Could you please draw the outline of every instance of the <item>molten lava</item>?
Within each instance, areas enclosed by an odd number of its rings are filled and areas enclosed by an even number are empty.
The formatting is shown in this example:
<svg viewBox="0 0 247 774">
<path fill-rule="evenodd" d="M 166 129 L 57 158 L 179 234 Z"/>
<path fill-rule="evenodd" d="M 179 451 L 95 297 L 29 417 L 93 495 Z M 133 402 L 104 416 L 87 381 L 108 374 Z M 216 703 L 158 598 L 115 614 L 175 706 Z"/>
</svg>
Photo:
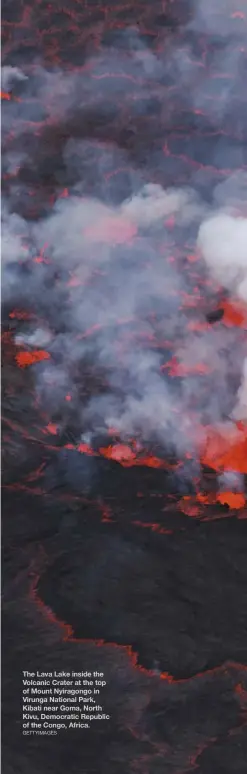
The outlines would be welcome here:
<svg viewBox="0 0 247 774">
<path fill-rule="evenodd" d="M 26 351 L 21 351 L 16 354 L 16 360 L 19 367 L 24 368 L 37 363 L 41 361 L 50 359 L 50 355 L 47 351 L 43 350 L 33 350 L 32 352 Z"/>
<path fill-rule="evenodd" d="M 247 474 L 247 426 L 243 424 L 238 426 L 233 424 L 229 429 L 226 427 L 220 431 L 215 428 L 208 429 L 207 439 L 205 448 L 201 455 L 201 462 L 206 466 L 212 468 L 218 472 L 227 471 L 235 471 L 242 474 Z"/>
<path fill-rule="evenodd" d="M 247 330 L 247 309 L 237 301 L 233 301 L 225 300 L 222 305 L 224 313 L 223 320 L 224 324 L 230 327 L 234 326 L 241 327 Z"/>
<path fill-rule="evenodd" d="M 218 494 L 216 498 L 216 501 L 224 505 L 228 505 L 230 509 L 235 509 L 237 510 L 245 507 L 246 501 L 244 494 L 242 493 L 227 491 Z"/>
<path fill-rule="evenodd" d="M 117 444 L 115 445 L 110 445 L 107 447 L 103 447 L 99 449 L 100 454 L 107 459 L 111 459 L 119 463 L 124 467 L 141 466 L 157 469 L 170 470 L 176 469 L 181 463 L 172 464 L 163 459 L 151 454 L 148 454 L 143 451 L 138 456 L 128 445 L 122 444 Z"/>
</svg>

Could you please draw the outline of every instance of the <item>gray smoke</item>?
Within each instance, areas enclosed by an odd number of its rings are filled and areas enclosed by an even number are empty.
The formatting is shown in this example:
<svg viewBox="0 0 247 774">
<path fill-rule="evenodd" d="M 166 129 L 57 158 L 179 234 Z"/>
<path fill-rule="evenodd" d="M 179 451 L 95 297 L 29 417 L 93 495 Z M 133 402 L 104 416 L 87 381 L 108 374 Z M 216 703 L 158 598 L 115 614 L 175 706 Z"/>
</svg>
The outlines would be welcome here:
<svg viewBox="0 0 247 774">
<path fill-rule="evenodd" d="M 42 134 L 51 125 L 68 127 L 77 115 L 82 125 L 95 110 L 101 122 L 111 119 L 115 141 L 101 138 L 68 139 L 63 148 L 62 163 L 71 184 L 68 198 L 58 198 L 48 211 L 31 222 L 15 203 L 26 196 L 28 183 L 11 180 L 3 209 L 2 253 L 3 259 L 3 299 L 9 302 L 17 297 L 40 312 L 37 325 L 30 321 L 16 337 L 17 346 L 46 347 L 52 358 L 46 363 L 33 366 L 38 392 L 52 416 L 55 407 L 63 411 L 65 389 L 71 392 L 78 416 L 78 438 L 89 432 L 94 435 L 114 426 L 124 440 L 134 435 L 147 442 L 155 438 L 166 448 L 175 449 L 179 456 L 189 450 L 196 461 L 206 426 L 240 418 L 246 420 L 246 346 L 240 328 L 227 329 L 220 321 L 216 327 L 205 324 L 205 312 L 221 289 L 247 303 L 247 222 L 244 210 L 247 173 L 228 174 L 221 183 L 217 182 L 210 200 L 196 183 L 202 180 L 201 170 L 193 171 L 187 185 L 162 185 L 153 172 L 158 160 L 149 139 L 150 151 L 143 166 L 137 162 L 142 140 L 140 117 L 148 113 L 147 95 L 161 104 L 160 123 L 164 122 L 164 147 L 178 111 L 178 102 L 172 97 L 179 84 L 180 110 L 205 111 L 210 127 L 220 130 L 236 99 L 243 96 L 242 52 L 239 46 L 244 32 L 236 24 L 233 35 L 230 19 L 235 7 L 233 2 L 222 0 L 215 16 L 208 3 L 199 3 L 192 21 L 183 29 L 177 42 L 169 36 L 160 56 L 148 51 L 135 29 L 124 34 L 129 46 L 125 53 L 114 48 L 89 61 L 81 73 L 48 71 L 38 62 L 32 73 L 4 67 L 3 80 L 7 91 L 17 82 L 23 91 L 20 101 L 8 102 L 4 122 L 4 166 L 10 176 L 17 163 L 30 173 L 42 160 Z M 114 102 L 124 99 L 126 115 L 133 108 L 131 130 L 138 148 L 137 159 L 117 144 L 117 118 L 114 112 Z M 203 31 L 205 35 L 217 34 L 224 40 L 209 65 L 198 61 L 188 36 Z M 104 377 L 104 390 L 81 398 L 78 372 L 88 360 Z M 123 196 L 116 186 L 111 197 L 107 185 L 111 166 L 119 170 L 126 169 L 128 194 Z M 219 134 L 212 157 L 212 164 L 229 166 L 224 135 Z M 233 166 L 242 166 L 242 143 L 232 147 Z M 188 257 L 195 250 L 200 254 L 195 280 Z M 175 380 L 166 362 L 172 358 L 178 365 L 180 378 Z M 226 59 L 231 65 L 231 84 L 223 85 Z M 220 100 L 215 97 L 212 86 L 222 77 Z M 153 315 L 158 336 L 160 348 L 155 343 Z M 16 140 L 9 143 L 8 132 L 12 129 Z M 28 263 L 28 272 L 21 274 L 21 266 Z M 59 172 L 56 179 L 58 194 L 61 184 Z M 168 355 L 161 354 L 164 339 Z M 44 259 L 35 263 L 35 255 Z"/>
</svg>

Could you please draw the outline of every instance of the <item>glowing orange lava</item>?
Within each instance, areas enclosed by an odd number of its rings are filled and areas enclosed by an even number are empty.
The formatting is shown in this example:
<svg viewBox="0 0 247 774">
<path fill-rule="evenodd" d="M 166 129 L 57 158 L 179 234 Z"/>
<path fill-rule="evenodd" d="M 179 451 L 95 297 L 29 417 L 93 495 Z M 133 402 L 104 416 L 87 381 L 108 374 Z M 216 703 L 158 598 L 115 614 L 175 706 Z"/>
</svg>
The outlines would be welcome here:
<svg viewBox="0 0 247 774">
<path fill-rule="evenodd" d="M 231 509 L 240 509 L 244 507 L 246 503 L 246 501 L 245 497 L 243 493 L 227 491 L 218 494 L 216 498 L 217 501 L 224 505 L 228 505 Z"/>
<path fill-rule="evenodd" d="M 50 359 L 50 355 L 47 351 L 43 350 L 35 350 L 31 352 L 26 351 L 22 351 L 16 354 L 16 360 L 19 367 L 24 368 L 44 360 Z"/>
<path fill-rule="evenodd" d="M 105 448 L 101 448 L 100 452 L 105 458 L 114 460 L 121 463 L 123 466 L 127 467 L 131 466 L 135 464 L 135 455 L 131 448 L 124 444 L 117 444 L 111 447 L 111 445 Z"/>
<path fill-rule="evenodd" d="M 225 491 L 225 492 L 205 494 L 198 491 L 196 495 L 187 495 L 182 497 L 179 503 L 179 509 L 186 515 L 192 518 L 199 518 L 203 516 L 206 521 L 209 517 L 206 515 L 205 506 L 210 506 L 215 505 L 218 503 L 224 506 L 228 506 L 232 510 L 239 510 L 244 509 L 247 502 L 244 494 L 240 492 Z M 213 516 L 210 512 L 210 518 L 218 518 L 219 516 L 217 511 Z"/>
<path fill-rule="evenodd" d="M 237 301 L 233 303 L 227 300 L 221 305 L 224 311 L 223 321 L 225 325 L 229 327 L 236 326 L 240 327 L 247 328 L 247 309 L 240 305 Z"/>
<path fill-rule="evenodd" d="M 172 470 L 178 467 L 181 463 L 172 464 L 151 454 L 142 454 L 138 456 L 135 453 L 127 444 L 118 444 L 114 445 L 110 445 L 99 449 L 99 453 L 106 458 L 120 463 L 123 467 L 142 466 L 157 469 Z"/>
<path fill-rule="evenodd" d="M 57 435 L 58 429 L 57 425 L 53 423 L 48 423 L 46 430 L 48 432 L 53 435 Z"/>
<path fill-rule="evenodd" d="M 205 465 L 217 471 L 234 471 L 243 474 L 247 474 L 247 425 L 240 424 L 219 430 L 211 428 L 208 430 L 206 446 L 201 456 L 201 462 Z"/>
<path fill-rule="evenodd" d="M 96 452 L 91 448 L 89 444 L 84 443 L 80 443 L 77 448 L 77 449 L 80 453 L 84 453 L 88 455 L 89 456 L 95 456 L 96 454 Z"/>
</svg>

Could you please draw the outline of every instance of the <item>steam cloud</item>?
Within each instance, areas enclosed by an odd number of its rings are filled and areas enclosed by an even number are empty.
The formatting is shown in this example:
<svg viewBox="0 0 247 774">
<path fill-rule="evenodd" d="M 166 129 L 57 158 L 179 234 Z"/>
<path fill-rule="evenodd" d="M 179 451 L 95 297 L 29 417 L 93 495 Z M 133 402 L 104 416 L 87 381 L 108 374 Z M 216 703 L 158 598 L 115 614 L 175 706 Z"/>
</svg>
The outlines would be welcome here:
<svg viewBox="0 0 247 774">
<path fill-rule="evenodd" d="M 193 172 L 186 184 L 175 187 L 167 173 L 168 185 L 158 182 L 153 168 L 164 164 L 165 155 L 155 155 L 151 140 L 146 140 L 145 163 L 141 163 L 142 132 L 138 114 L 148 113 L 153 99 L 159 104 L 164 147 L 179 108 L 171 95 L 180 78 L 179 109 L 205 110 L 209 127 L 220 133 L 211 163 L 217 166 L 222 158 L 229 169 L 229 153 L 241 164 L 242 145 L 226 147 L 222 128 L 238 97 L 242 99 L 244 87 L 241 46 L 244 31 L 237 19 L 233 34 L 231 16 L 236 10 L 233 0 L 222 0 L 215 16 L 208 2 L 200 2 L 190 24 L 182 29 L 177 43 L 169 36 L 160 57 L 147 50 L 136 30 L 129 30 L 123 36 L 123 47 L 118 51 L 114 46 L 94 60 L 80 73 L 47 71 L 38 63 L 33 69 L 10 67 L 3 68 L 2 81 L 6 91 L 20 90 L 21 100 L 7 102 L 3 123 L 4 141 L 3 166 L 11 180 L 3 207 L 2 253 L 3 259 L 3 298 L 8 303 L 19 299 L 38 310 L 42 324 L 26 323 L 16 338 L 16 344 L 30 347 L 45 346 L 51 354 L 51 361 L 34 366 L 37 390 L 51 414 L 59 407 L 62 418 L 65 390 L 70 390 L 77 408 L 79 435 L 96 434 L 114 426 L 123 440 L 135 434 L 145 441 L 155 438 L 166 448 L 173 448 L 180 455 L 189 450 L 197 461 L 204 426 L 234 419 L 247 420 L 247 360 L 242 331 L 237 328 L 228 329 L 220 322 L 214 327 L 203 325 L 196 330 L 184 299 L 197 296 L 197 320 L 203 324 L 207 308 L 222 288 L 247 305 L 247 221 L 244 210 L 247 172 L 229 173 L 221 183 L 212 184 L 209 197 L 201 170 Z M 71 137 L 64 145 L 56 173 L 57 201 L 32 221 L 25 212 L 29 176 L 43 173 L 43 136 L 50 126 L 67 127 L 67 135 L 72 134 L 75 116 L 89 127 L 83 139 Z M 114 100 L 125 97 L 126 110 L 133 108 L 132 130 L 137 149 L 135 158 L 118 142 L 117 119 L 114 115 Z M 81 400 L 78 371 L 87 360 L 104 373 L 106 385 L 102 393 Z M 214 52 L 208 66 L 203 68 L 193 49 L 191 36 L 202 32 L 206 35 L 218 34 L 223 42 Z M 167 348 L 179 364 L 182 376 L 178 383 L 168 377 L 161 351 L 153 346 L 153 316 L 155 312 L 160 340 L 168 341 Z M 194 290 L 187 255 L 196 248 L 202 257 L 200 287 Z M 112 124 L 113 139 L 110 143 L 102 131 L 90 138 L 90 113 L 103 124 L 106 115 Z M 232 68 L 231 88 L 223 83 L 219 101 L 211 91 L 230 57 Z M 125 169 L 123 188 L 116 181 L 110 193 L 108 182 L 111 168 Z M 132 320 L 133 330 L 120 339 L 121 321 L 127 325 Z M 69 198 L 59 198 L 59 193 L 68 178 L 70 189 Z M 237 118 L 240 137 L 242 116 L 241 109 Z M 13 175 L 14 169 L 24 171 L 21 179 Z M 114 73 L 115 78 L 103 78 L 104 71 Z M 203 364 L 203 375 L 198 374 L 198 362 Z M 9 130 L 14 130 L 15 140 L 9 140 Z M 44 258 L 38 263 L 32 261 L 38 254 Z"/>
<path fill-rule="evenodd" d="M 213 276 L 217 281 L 231 292 L 247 303 L 247 219 L 242 217 L 238 218 L 224 212 L 220 212 L 201 224 L 198 237 L 198 245 L 202 253 Z"/>
</svg>

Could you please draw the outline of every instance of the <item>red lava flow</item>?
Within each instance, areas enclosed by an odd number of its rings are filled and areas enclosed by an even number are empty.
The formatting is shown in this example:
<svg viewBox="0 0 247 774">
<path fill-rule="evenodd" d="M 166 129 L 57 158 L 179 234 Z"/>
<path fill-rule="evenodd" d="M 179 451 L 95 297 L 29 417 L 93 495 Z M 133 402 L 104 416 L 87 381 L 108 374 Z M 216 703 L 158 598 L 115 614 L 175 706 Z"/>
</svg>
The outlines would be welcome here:
<svg viewBox="0 0 247 774">
<path fill-rule="evenodd" d="M 40 578 L 40 568 L 38 573 L 33 571 L 29 574 L 33 575 L 30 585 L 29 595 L 31 600 L 33 600 L 41 612 L 49 622 L 59 627 L 63 633 L 63 641 L 79 643 L 91 643 L 96 647 L 102 647 L 115 648 L 125 653 L 131 661 L 133 667 L 147 676 L 154 677 L 164 680 L 170 683 L 182 684 L 197 680 L 198 678 L 203 679 L 206 677 L 229 670 L 238 671 L 241 667 L 245 672 L 247 669 L 246 665 L 233 662 L 229 662 L 225 665 L 208 669 L 204 672 L 199 672 L 192 677 L 177 679 L 167 672 L 158 672 L 154 670 L 150 670 L 138 664 L 138 653 L 133 650 L 131 645 L 120 645 L 114 642 L 108 642 L 103 639 L 97 639 L 75 638 L 73 629 L 70 624 L 60 620 L 56 615 L 43 601 L 38 592 L 38 586 Z"/>
<path fill-rule="evenodd" d="M 240 304 L 237 300 L 233 301 L 228 299 L 222 303 L 222 307 L 224 311 L 224 316 L 223 318 L 224 324 L 230 327 L 233 326 L 238 326 L 247 329 L 247 310 L 245 306 Z"/>
<path fill-rule="evenodd" d="M 201 460 L 203 464 L 217 471 L 235 471 L 242 474 L 247 474 L 247 426 L 243 424 L 242 428 L 234 424 L 229 431 L 219 431 L 213 427 L 208 429 L 207 439 L 205 447 L 201 454 Z"/>
<path fill-rule="evenodd" d="M 193 31 L 193 11 L 184 9 L 191 3 L 162 2 L 130 3 L 115 2 L 108 6 L 97 3 L 81 3 L 76 0 L 61 5 L 45 4 L 38 0 L 37 4 L 26 6 L 25 1 L 21 4 L 7 3 L 6 17 L 3 21 L 3 62 L 24 70 L 30 80 L 43 69 L 48 72 L 51 85 L 53 74 L 62 76 L 62 95 L 57 93 L 55 76 L 55 86 L 48 87 L 46 97 L 42 94 L 39 106 L 31 88 L 26 92 L 20 81 L 17 85 L 17 95 L 21 92 L 21 97 L 15 96 L 15 87 L 9 91 L 5 83 L 1 96 L 7 117 L 6 146 L 10 161 L 3 176 L 7 202 L 12 202 L 15 213 L 15 197 L 21 203 L 20 210 L 31 229 L 39 220 L 53 213 L 53 206 L 71 205 L 78 181 L 73 169 L 67 176 L 66 165 L 66 152 L 70 143 L 88 145 L 89 151 L 86 171 L 81 174 L 83 196 L 94 196 L 100 189 L 110 203 L 119 181 L 118 191 L 121 200 L 121 186 L 125 189 L 125 177 L 137 170 L 141 178 L 160 184 L 166 189 L 172 187 L 197 186 L 204 201 L 204 190 L 207 204 L 214 188 L 224 184 L 232 174 L 247 172 L 245 133 L 242 117 L 242 105 L 244 98 L 241 79 L 239 91 L 234 88 L 235 69 L 246 71 L 246 44 L 238 42 L 238 31 L 245 30 L 246 18 L 244 0 L 219 3 L 219 10 L 216 0 L 208 3 L 209 27 L 199 19 L 199 33 Z M 119 492 L 110 499 L 111 506 L 97 494 L 98 500 L 86 495 L 83 480 L 76 491 L 60 475 L 60 463 L 78 470 L 102 468 L 103 475 L 116 476 L 128 486 L 128 480 L 137 479 L 142 493 L 136 489 L 134 498 L 146 498 L 146 481 L 166 480 L 175 479 L 181 473 L 181 488 L 173 496 L 154 487 L 147 497 L 147 503 L 136 499 L 129 523 L 132 531 L 139 534 L 144 529 L 144 542 L 155 541 L 160 545 L 163 534 L 165 549 L 170 553 L 170 535 L 177 531 L 182 533 L 182 539 L 193 533 L 202 533 L 212 526 L 196 523 L 218 519 L 227 520 L 213 526 L 211 540 L 214 541 L 214 527 L 232 528 L 232 522 L 240 533 L 244 523 L 237 520 L 247 518 L 247 502 L 244 491 L 235 491 L 230 475 L 228 484 L 227 474 L 236 474 L 236 480 L 247 475 L 247 425 L 243 422 L 227 422 L 225 427 L 216 425 L 206 413 L 205 426 L 198 427 L 198 441 L 195 456 L 199 471 L 198 476 L 192 479 L 191 488 L 183 487 L 183 477 L 193 457 L 188 444 L 188 452 L 174 463 L 162 458 L 164 450 L 156 445 L 152 446 L 126 435 L 122 436 L 115 427 L 110 428 L 101 439 L 97 447 L 77 421 L 77 408 L 84 410 L 84 396 L 90 394 L 91 382 L 85 375 L 85 392 L 83 367 L 79 364 L 76 380 L 81 381 L 77 394 L 77 383 L 72 382 L 72 378 L 62 384 L 61 390 L 62 396 L 60 405 L 47 411 L 39 392 L 35 393 L 35 373 L 56 369 L 57 355 L 56 347 L 50 349 L 46 339 L 36 339 L 43 342 L 47 350 L 38 345 L 34 348 L 24 343 L 16 348 L 13 334 L 28 330 L 28 324 L 33 333 L 35 323 L 38 328 L 44 309 L 48 308 L 49 289 L 41 313 L 36 315 L 35 301 L 33 311 L 29 309 L 29 299 L 27 303 L 28 310 L 22 307 L 21 295 L 12 301 L 13 310 L 9 313 L 9 325 L 11 330 L 3 333 L 4 354 L 6 352 L 6 377 L 8 393 L 6 403 L 6 447 L 10 457 L 13 449 L 13 470 L 10 462 L 10 474 L 5 487 L 17 491 L 18 508 L 22 492 L 42 498 L 48 510 L 53 496 L 58 499 L 58 521 L 63 510 L 78 509 L 78 521 L 85 523 L 94 519 L 94 508 L 97 512 L 97 520 L 105 523 L 102 530 L 121 529 L 127 515 L 120 502 Z M 139 663 L 138 645 L 122 645 L 101 639 L 76 638 L 72 626 L 65 621 L 70 619 L 70 613 L 63 612 L 65 620 L 60 620 L 53 610 L 52 596 L 48 596 L 49 608 L 42 598 L 39 583 L 46 565 L 43 554 L 42 560 L 33 562 L 30 572 L 29 602 L 33 618 L 31 627 L 35 628 L 35 619 L 40 616 L 59 631 L 59 639 L 74 644 L 79 658 L 86 656 L 87 650 L 76 648 L 78 642 L 94 648 L 110 649 L 115 671 L 118 665 L 114 663 L 114 655 L 125 654 L 127 663 L 136 670 L 137 686 L 139 673 L 152 684 L 150 694 L 151 700 L 156 698 L 156 688 L 163 698 L 160 682 L 164 683 L 165 710 L 165 739 L 169 739 L 169 711 L 171 707 L 175 731 L 179 733 L 174 745 L 177 756 L 171 764 L 171 769 L 182 774 L 193 770 L 208 771 L 208 765 L 201 756 L 206 748 L 215 744 L 216 753 L 212 755 L 211 771 L 217 774 L 216 769 L 222 764 L 217 755 L 217 741 L 227 746 L 228 737 L 238 732 L 246 721 L 246 692 L 241 682 L 247 672 L 246 665 L 231 661 L 183 679 L 177 679 L 169 672 L 143 668 Z M 243 341 L 247 327 L 247 308 L 233 296 L 228 297 L 225 289 L 216 287 L 204 276 L 201 256 L 197 252 L 196 244 L 189 238 L 185 245 L 176 247 L 176 235 L 179 228 L 176 216 L 167 214 L 163 222 L 165 236 L 161 246 L 157 245 L 160 261 L 167 260 L 168 272 L 185 272 L 186 280 L 182 290 L 171 291 L 176 297 L 174 306 L 183 317 L 186 334 L 190 338 L 213 336 L 215 329 L 220 334 L 221 326 L 225 326 L 227 335 L 234 341 L 235 328 Z M 180 342 L 173 343 L 166 327 L 166 315 L 157 333 L 152 333 L 149 321 L 143 333 L 128 314 L 132 314 L 128 305 L 122 307 L 119 316 L 123 315 L 123 320 L 119 319 L 111 333 L 114 339 L 116 329 L 123 325 L 123 337 L 118 341 L 116 334 L 116 357 L 121 360 L 122 352 L 127 353 L 133 340 L 137 349 L 142 347 L 156 357 L 161 354 L 159 362 L 159 377 L 169 382 L 174 393 L 185 385 L 186 378 L 203 390 L 215 373 L 213 359 L 204 363 L 202 351 L 197 350 L 196 361 L 188 359 L 189 365 L 176 355 L 176 351 L 181 352 Z M 197 724 L 193 729 L 193 720 L 189 718 L 189 733 L 179 736 L 180 711 L 182 718 L 185 692 L 178 693 L 177 684 L 188 686 L 194 703 L 198 679 L 201 687 L 210 676 L 227 675 L 230 685 L 224 688 L 224 710 L 233 694 L 242 711 L 236 723 L 230 720 L 230 730 L 224 731 L 224 718 L 221 732 L 210 731 L 200 734 Z M 87 242 L 86 249 L 92 256 L 103 244 L 102 253 L 110 254 L 110 247 L 120 254 L 125 246 L 128 257 L 132 256 L 132 246 L 139 236 L 135 223 L 125 215 L 114 215 L 114 210 L 110 204 L 106 217 L 99 216 L 95 223 L 89 219 L 87 228 L 80 224 L 80 242 Z M 93 268 L 90 279 L 71 264 L 64 280 L 63 267 L 56 269 L 49 244 L 42 247 L 35 245 L 30 261 L 32 270 L 41 278 L 46 271 L 60 290 L 64 288 L 69 297 L 70 311 L 80 292 L 80 285 L 85 293 L 96 285 L 95 275 L 107 275 L 107 267 Z M 141 722 L 132 733 L 138 739 L 136 758 L 133 765 L 133 771 L 149 774 L 154 770 L 161 771 L 163 766 L 167 770 L 166 750 L 173 747 L 173 743 L 159 745 L 159 731 L 156 738 L 156 718 L 154 712 L 151 721 L 152 729 L 150 736 Z M 119 59 L 114 36 L 124 36 L 130 30 L 134 29 L 138 18 L 138 43 L 134 55 L 139 64 L 132 74 L 128 63 L 132 52 L 127 47 L 123 57 L 120 49 Z M 87 322 L 75 331 L 75 345 L 90 350 L 89 336 L 98 336 L 102 328 L 97 311 L 95 317 L 90 314 Z M 117 767 L 124 765 L 125 732 L 129 722 L 128 717 L 121 727 L 120 748 L 114 740 L 113 749 Z M 73 106 L 73 86 L 71 76 L 83 80 L 85 75 L 85 95 L 86 108 L 84 112 L 84 93 L 79 92 L 78 105 Z M 212 290 L 212 298 L 217 298 L 215 311 L 224 313 L 216 317 L 215 327 L 209 325 L 206 306 Z M 60 549 L 56 534 L 50 538 L 42 524 L 40 538 L 52 555 L 55 544 Z M 59 328 L 59 316 L 55 307 L 47 324 L 56 332 Z M 25 243 L 18 268 L 21 272 L 23 260 L 29 262 L 29 247 Z M 100 373 L 95 390 L 97 395 L 106 388 Z M 225 103 L 228 99 L 228 94 L 232 94 L 231 109 L 225 118 Z M 126 771 L 131 761 L 132 751 L 126 741 L 127 754 Z M 22 640 L 17 626 L 17 652 L 21 654 Z M 159 64 L 167 64 L 167 71 L 159 78 Z M 24 163 L 19 157 L 23 132 Z M 53 637 L 49 638 L 50 628 L 47 638 L 48 655 L 52 646 Z M 53 466 L 55 472 L 54 481 L 59 480 L 59 486 L 53 490 Z M 199 661 L 199 669 L 202 664 L 223 663 L 218 661 Z M 90 150 L 96 154 L 90 170 Z M 169 618 L 165 609 L 164 625 L 169 627 Z M 174 686 L 174 694 L 169 705 L 170 686 Z M 36 530 L 36 512 L 30 514 Z M 27 609 L 27 600 L 25 595 L 24 602 L 24 622 Z M 176 715 L 176 698 L 179 694 L 178 719 Z M 191 90 L 186 88 L 187 74 L 192 86 Z M 100 119 L 98 128 L 97 104 L 100 104 Z M 15 609 L 16 600 L 11 600 L 10 612 Z M 176 615 L 177 598 L 171 600 Z M 8 119 L 9 114 L 18 116 L 15 122 Z M 94 178 L 94 163 L 96 179 L 99 170 L 99 181 L 96 186 Z M 226 27 L 229 32 L 229 49 L 225 33 Z M 30 457 L 30 466 L 26 465 L 25 454 Z M 213 723 L 209 704 L 208 709 L 210 724 Z M 205 0 L 205 21 L 207 18 L 207 0 Z M 71 100 L 72 110 L 67 110 L 67 103 Z M 225 595 L 224 575 L 222 581 L 222 591 Z M 151 739 L 152 752 L 150 756 L 148 745 Z M 229 754 L 229 772 L 231 767 L 231 748 Z M 202 691 L 202 715 L 205 711 Z M 176 551 L 180 544 L 175 535 Z M 188 606 L 193 610 L 193 596 Z M 178 430 L 181 413 L 178 407 Z M 80 102 L 79 122 L 76 114 Z M 112 154 L 112 159 L 108 160 L 108 148 Z M 141 237 L 138 242 L 141 254 L 142 246 Z M 194 741 L 190 748 L 190 731 Z M 167 61 L 166 46 L 171 54 Z M 157 726 L 162 719 L 157 713 Z M 236 739 L 240 749 L 243 741 Z M 139 468 L 130 474 L 129 468 Z M 200 12 L 201 2 L 193 4 L 198 7 Z M 99 68 L 97 64 L 98 57 L 102 60 Z M 210 701 L 214 702 L 214 694 L 210 695 Z M 80 630 L 83 634 L 88 632 L 86 628 Z M 61 516 L 61 533 L 64 528 Z M 93 95 L 88 100 L 87 91 Z M 23 410 L 20 405 L 24 395 Z M 124 642 L 131 642 L 131 635 Z M 33 753 L 30 746 L 30 762 Z M 40 632 L 38 620 L 37 637 Z M 238 114 L 238 99 L 241 104 Z M 43 760 L 41 755 L 40 762 L 41 770 Z M 19 112 L 21 128 L 19 132 Z M 112 416 L 112 424 L 117 420 Z M 65 753 L 64 761 L 69 759 Z M 117 148 L 120 159 L 115 153 Z M 162 498 L 157 501 L 150 498 Z M 35 534 L 35 552 L 37 543 Z M 28 337 L 21 342 L 29 341 Z M 71 763 L 74 772 L 73 758 Z M 195 630 L 198 624 L 195 620 Z"/>
<path fill-rule="evenodd" d="M 37 363 L 44 360 L 49 360 L 51 356 L 48 351 L 42 350 L 34 350 L 30 351 L 21 351 L 16 354 L 16 360 L 20 368 L 24 368 Z"/>
</svg>

